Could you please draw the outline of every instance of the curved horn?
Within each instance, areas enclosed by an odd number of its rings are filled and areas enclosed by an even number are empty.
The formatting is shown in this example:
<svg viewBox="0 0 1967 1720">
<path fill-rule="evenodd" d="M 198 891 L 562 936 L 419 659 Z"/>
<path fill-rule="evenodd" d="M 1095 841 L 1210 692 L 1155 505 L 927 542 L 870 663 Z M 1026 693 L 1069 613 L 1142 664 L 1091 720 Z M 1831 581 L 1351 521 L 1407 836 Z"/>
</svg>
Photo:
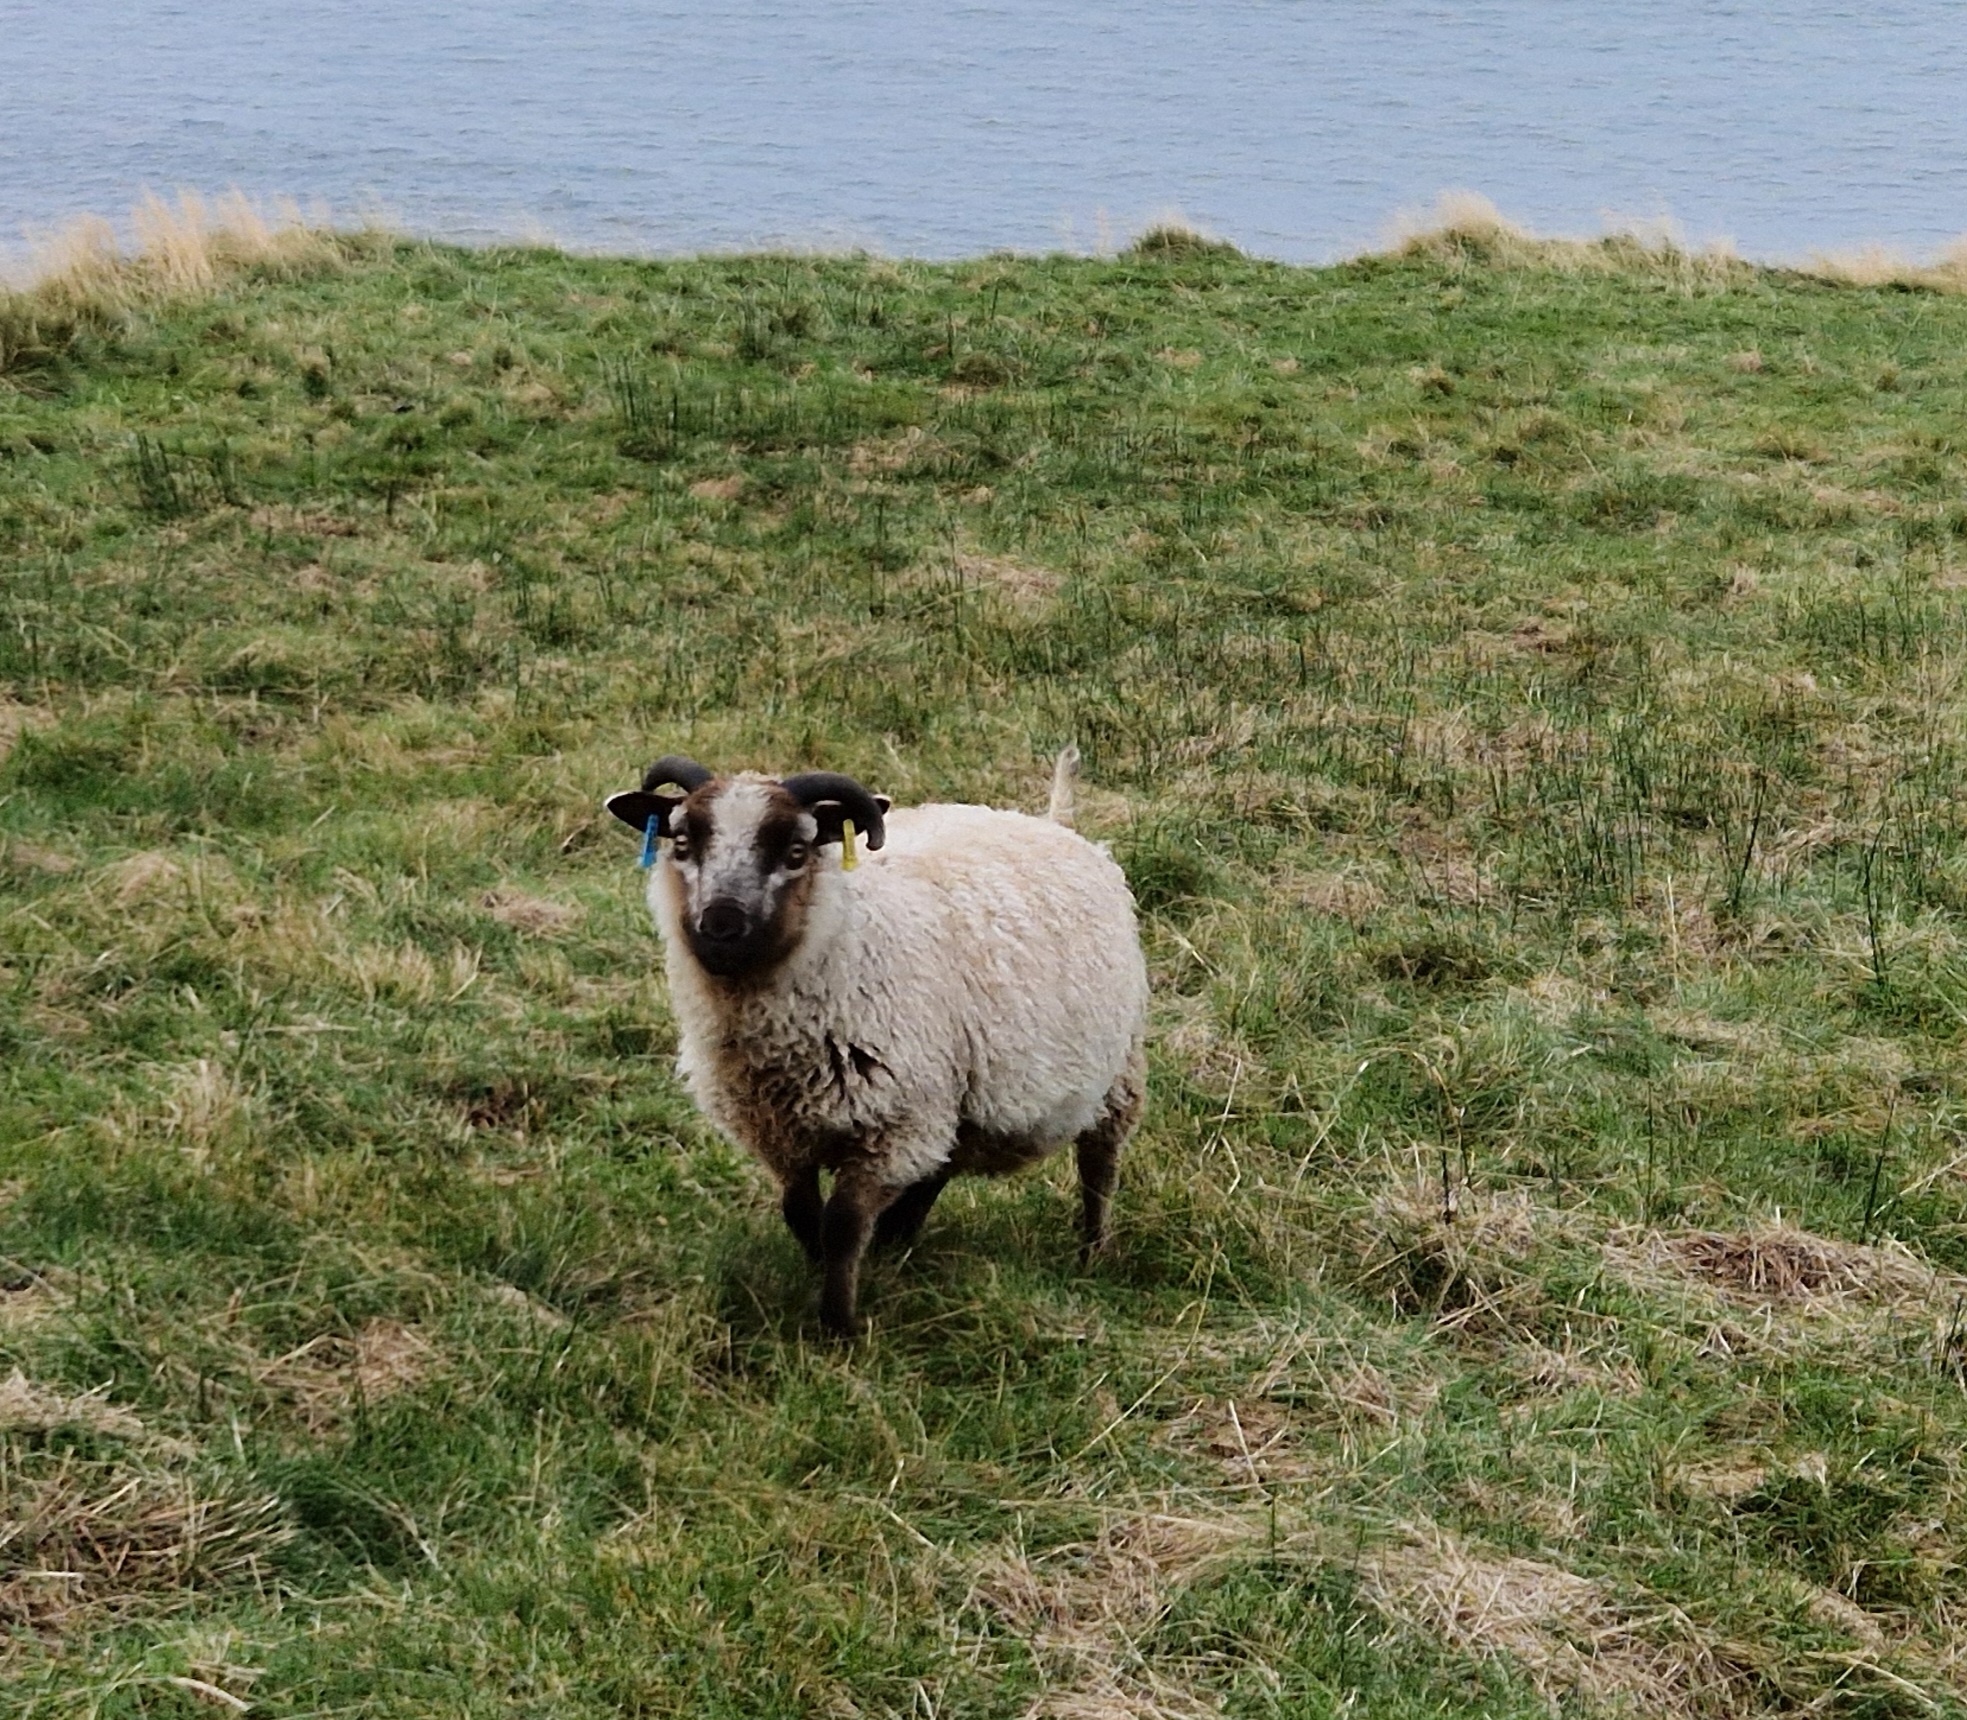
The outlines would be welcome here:
<svg viewBox="0 0 1967 1720">
<path fill-rule="evenodd" d="M 837 802 L 855 823 L 870 851 L 879 850 L 885 844 L 884 804 L 857 781 L 844 775 L 827 772 L 810 772 L 783 779 L 781 787 L 804 806 L 826 801 Z M 838 831 L 830 833 L 823 829 L 821 841 L 838 840 Z"/>
<path fill-rule="evenodd" d="M 657 792 L 667 785 L 676 785 L 687 793 L 712 780 L 713 773 L 694 761 L 675 754 L 656 761 L 644 774 L 641 790 L 611 795 L 604 804 L 612 815 L 639 832 L 647 833 L 652 823 L 657 837 L 669 836 L 671 815 L 683 800 L 682 794 Z"/>
<path fill-rule="evenodd" d="M 666 784 L 674 784 L 689 793 L 713 779 L 713 772 L 691 759 L 678 755 L 667 755 L 650 766 L 643 776 L 642 788 L 645 793 L 652 792 Z"/>
</svg>

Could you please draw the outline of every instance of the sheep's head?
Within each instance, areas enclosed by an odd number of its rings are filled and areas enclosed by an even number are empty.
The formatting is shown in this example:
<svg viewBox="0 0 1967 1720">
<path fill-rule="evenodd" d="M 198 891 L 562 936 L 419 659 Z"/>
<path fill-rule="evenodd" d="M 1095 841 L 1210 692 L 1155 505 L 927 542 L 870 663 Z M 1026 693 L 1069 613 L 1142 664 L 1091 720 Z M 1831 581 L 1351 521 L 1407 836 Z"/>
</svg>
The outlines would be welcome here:
<svg viewBox="0 0 1967 1720">
<path fill-rule="evenodd" d="M 606 806 L 618 819 L 667 842 L 661 886 L 669 890 L 691 952 L 707 973 L 732 980 L 769 973 L 790 955 L 804 935 L 820 849 L 843 840 L 843 823 L 851 819 L 871 851 L 883 847 L 887 797 L 873 795 L 850 777 L 813 772 L 778 780 L 750 773 L 719 778 L 694 761 L 672 756 L 651 765 L 640 791 L 611 796 Z"/>
</svg>

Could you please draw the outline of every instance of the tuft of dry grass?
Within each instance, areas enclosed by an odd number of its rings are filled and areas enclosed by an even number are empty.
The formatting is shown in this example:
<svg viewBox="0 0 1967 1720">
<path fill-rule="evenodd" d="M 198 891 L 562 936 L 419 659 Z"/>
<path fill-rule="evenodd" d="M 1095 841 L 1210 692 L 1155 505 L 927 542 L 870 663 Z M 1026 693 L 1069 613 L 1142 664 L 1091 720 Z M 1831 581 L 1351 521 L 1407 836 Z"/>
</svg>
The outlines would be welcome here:
<svg viewBox="0 0 1967 1720">
<path fill-rule="evenodd" d="M 195 1165 L 207 1165 L 214 1150 L 237 1139 L 250 1124 L 255 1098 L 222 1063 L 203 1057 L 173 1072 L 160 1114 L 165 1135 L 177 1143 Z"/>
<path fill-rule="evenodd" d="M 1212 1518 L 1150 1513 L 1117 1520 L 1094 1539 L 1035 1557 L 1021 1551 L 997 1553 L 984 1562 L 973 1579 L 964 1610 L 977 1609 L 1021 1636 L 1046 1673 L 1046 1687 L 1025 1711 L 1025 1720 L 1190 1720 L 1220 1712 L 1218 1705 L 1178 1677 L 1178 1669 L 1148 1660 L 1140 1643 L 1182 1587 L 1252 1544 L 1262 1528 L 1241 1518 Z"/>
<path fill-rule="evenodd" d="M 1688 287 L 1711 289 L 1744 283 L 1757 272 L 1724 240 L 1693 247 L 1671 220 L 1618 220 L 1598 239 L 1553 238 L 1540 235 L 1504 216 L 1490 199 L 1475 191 L 1445 190 L 1429 208 L 1399 211 L 1390 224 L 1386 248 L 1398 254 L 1447 258 L 1466 257 L 1504 266 L 1528 266 L 1587 273 L 1651 272 L 1669 274 Z M 1797 272 L 1843 285 L 1914 287 L 1950 293 L 1967 292 L 1967 235 L 1960 237 L 1925 264 L 1887 247 L 1871 246 L 1811 256 Z M 1734 368 L 1751 373 L 1764 369 L 1761 353 L 1749 351 L 1730 361 Z"/>
<path fill-rule="evenodd" d="M 1948 1287 L 1943 1277 L 1896 1240 L 1868 1246 L 1818 1235 L 1784 1223 L 1739 1231 L 1696 1230 L 1613 1240 L 1607 1253 L 1711 1287 L 1729 1298 L 1757 1304 L 1782 1303 L 1797 1311 L 1826 1310 L 1850 1304 L 1908 1302 L 1929 1305 Z"/>
<path fill-rule="evenodd" d="M 108 219 L 86 214 L 31 239 L 25 255 L 0 272 L 0 376 L 58 358 L 83 332 L 111 327 L 138 306 L 207 293 L 227 279 L 250 271 L 295 277 L 335 267 L 345 259 L 352 241 L 329 230 L 326 211 L 304 212 L 290 199 L 263 206 L 236 189 L 211 200 L 189 189 L 168 200 L 147 191 L 128 214 L 133 243 L 126 245 Z"/>
<path fill-rule="evenodd" d="M 1967 234 L 1950 242 L 1931 262 L 1922 263 L 1886 246 L 1874 245 L 1814 255 L 1807 264 L 1807 273 L 1841 284 L 1864 287 L 1914 287 L 1947 292 L 1967 292 Z"/>
<path fill-rule="evenodd" d="M 15 268 L 15 287 L 53 303 L 77 305 L 160 296 L 188 296 L 208 289 L 226 275 L 253 268 L 310 271 L 341 259 L 326 210 L 304 211 L 291 199 L 263 205 L 236 189 L 211 199 L 194 190 L 181 189 L 169 200 L 147 190 L 128 213 L 134 245 L 124 245 L 110 221 L 95 215 L 80 216 L 31 240 L 24 262 Z"/>
<path fill-rule="evenodd" d="M 956 569 L 964 584 L 1001 593 L 1014 607 L 1037 610 L 1056 595 L 1064 577 L 1052 569 L 1007 557 L 982 554 L 960 553 L 955 558 Z"/>
<path fill-rule="evenodd" d="M 0 696 L 0 765 L 4 765 L 23 733 L 38 723 L 51 720 L 49 714 L 34 707 L 14 702 L 4 696 Z"/>
<path fill-rule="evenodd" d="M 335 1430 L 358 1404 L 377 1404 L 425 1381 L 443 1364 L 438 1351 L 420 1331 L 399 1321 L 378 1318 L 367 1323 L 351 1337 L 331 1334 L 317 1337 L 258 1369 L 259 1382 L 292 1407 L 300 1422 L 317 1436 Z"/>
<path fill-rule="evenodd" d="M 1600 1583 L 1551 1563 L 1482 1552 L 1437 1525 L 1410 1526 L 1406 1542 L 1365 1556 L 1360 1563 L 1361 1591 L 1382 1613 L 1478 1659 L 1500 1659 L 1523 1671 L 1554 1706 L 1580 1695 L 1593 1702 L 1668 1716 L 1730 1712 L 1731 1691 L 1742 1683 L 1743 1671 L 1718 1655 L 1675 1608 L 1634 1611 L 1618 1603 Z"/>
<path fill-rule="evenodd" d="M 1400 251 L 1434 251 L 1443 244 L 1458 242 L 1490 248 L 1537 245 L 1539 241 L 1528 229 L 1504 216 L 1494 202 L 1483 194 L 1467 189 L 1447 189 L 1438 194 L 1434 203 L 1425 209 L 1408 208 L 1397 211 L 1390 222 L 1387 237 L 1390 248 Z"/>
<path fill-rule="evenodd" d="M 0 1433 L 15 1431 L 43 1433 L 66 1427 L 75 1427 L 124 1439 L 145 1439 L 148 1430 L 134 1413 L 110 1401 L 104 1389 L 71 1395 L 35 1384 L 18 1367 L 0 1383 Z"/>
<path fill-rule="evenodd" d="M 222 1583 L 265 1583 L 270 1556 L 291 1536 L 274 1496 L 231 1497 L 202 1491 L 189 1476 L 66 1459 L 48 1473 L 30 1476 L 15 1462 L 0 1462 L 0 1622 L 43 1630 L 63 1628 L 96 1611 L 155 1610 L 169 1604 L 190 1602 L 200 1590 Z"/>
<path fill-rule="evenodd" d="M 532 895 L 507 886 L 486 893 L 480 901 L 492 918 L 523 934 L 539 937 L 549 937 L 566 931 L 579 924 L 582 917 L 579 907 Z"/>
<path fill-rule="evenodd" d="M 1220 1468 L 1224 1481 L 1232 1487 L 1266 1487 L 1279 1482 L 1300 1482 L 1317 1478 L 1327 1467 L 1300 1448 L 1292 1412 L 1283 1405 L 1253 1395 L 1197 1404 L 1192 1412 L 1169 1423 L 1166 1437 L 1174 1447 L 1212 1459 Z M 1367 1415 L 1390 1425 L 1393 1410 L 1382 1403 L 1370 1403 Z"/>
<path fill-rule="evenodd" d="M 1419 1177 L 1411 1183 L 1386 1189 L 1374 1198 L 1359 1240 L 1361 1284 L 1371 1293 L 1382 1295 L 1402 1314 L 1430 1316 L 1439 1328 L 1473 1337 L 1521 1342 L 1531 1337 L 1545 1295 L 1536 1254 L 1546 1243 L 1567 1238 L 1575 1229 L 1575 1220 L 1517 1190 L 1485 1195 L 1461 1185 L 1451 1164 L 1446 1183 Z"/>
</svg>

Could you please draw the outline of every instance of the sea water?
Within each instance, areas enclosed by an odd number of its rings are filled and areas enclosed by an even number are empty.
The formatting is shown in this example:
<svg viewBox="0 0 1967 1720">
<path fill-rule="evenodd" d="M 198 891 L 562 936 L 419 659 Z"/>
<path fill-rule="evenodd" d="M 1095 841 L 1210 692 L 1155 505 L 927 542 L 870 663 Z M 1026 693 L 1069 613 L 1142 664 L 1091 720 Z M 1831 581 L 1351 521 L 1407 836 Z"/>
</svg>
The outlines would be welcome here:
<svg viewBox="0 0 1967 1720">
<path fill-rule="evenodd" d="M 409 230 L 470 240 L 541 235 L 572 246 L 646 252 L 779 245 L 870 248 L 922 256 L 1104 246 L 1169 211 L 1277 259 L 1322 260 L 1378 242 L 1395 212 L 1466 186 L 1540 232 L 1591 233 L 1612 221 L 1674 217 L 1691 240 L 1728 236 L 1749 256 L 1782 259 L 1873 240 L 1923 254 L 1967 229 L 1967 14 L 1941 0 L 1705 4 L 1682 0 L 1056 0 L 486 0 L 405 5 L 365 0 L 0 0 L 0 242 L 81 211 L 119 212 L 145 187 L 290 195 L 348 217 L 373 208 Z"/>
</svg>

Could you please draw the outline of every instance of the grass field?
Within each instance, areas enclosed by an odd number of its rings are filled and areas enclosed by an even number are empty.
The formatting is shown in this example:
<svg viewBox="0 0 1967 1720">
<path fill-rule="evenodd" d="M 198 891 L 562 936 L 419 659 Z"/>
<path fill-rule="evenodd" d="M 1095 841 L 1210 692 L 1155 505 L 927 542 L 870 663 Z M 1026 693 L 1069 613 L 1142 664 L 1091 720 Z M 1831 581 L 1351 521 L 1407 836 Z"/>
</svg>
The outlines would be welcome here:
<svg viewBox="0 0 1967 1720">
<path fill-rule="evenodd" d="M 606 261 L 351 238 L 82 268 L 0 307 L 0 1712 L 13 1716 L 1197 1716 L 1967 1714 L 1967 855 L 1958 787 L 1967 732 L 1967 295 L 1791 275 L 1644 245 L 1539 246 L 1480 223 L 1329 270 L 1287 269 L 1166 237 L 1115 259 Z M 915 1251 L 871 1270 L 866 1341 L 829 1347 L 761 1172 L 710 1134 L 683 1095 L 633 849 L 598 801 L 671 749 L 729 768 L 838 767 L 895 796 L 1042 806 L 1051 753 L 1084 749 L 1082 824 L 1123 858 L 1142 905 L 1156 993 L 1150 1113 L 1124 1177 L 1111 1257 L 1076 1268 L 1069 1168 L 951 1190 Z"/>
</svg>

